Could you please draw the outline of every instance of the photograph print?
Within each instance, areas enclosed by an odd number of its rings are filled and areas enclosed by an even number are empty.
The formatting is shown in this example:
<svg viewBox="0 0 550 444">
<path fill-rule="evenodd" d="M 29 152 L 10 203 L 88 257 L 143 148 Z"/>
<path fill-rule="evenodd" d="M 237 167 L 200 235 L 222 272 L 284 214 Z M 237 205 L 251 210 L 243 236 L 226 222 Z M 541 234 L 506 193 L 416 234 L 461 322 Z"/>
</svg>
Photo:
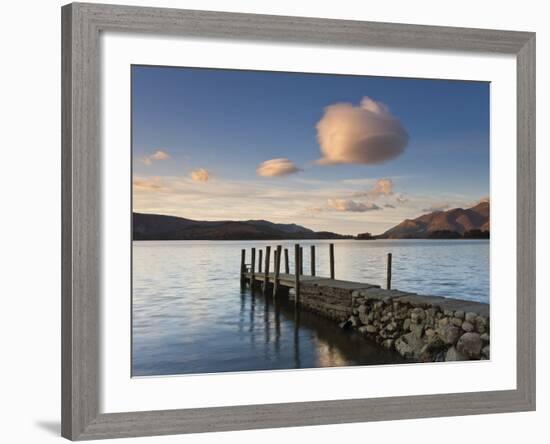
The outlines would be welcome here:
<svg viewBox="0 0 550 444">
<path fill-rule="evenodd" d="M 132 373 L 134 377 L 355 366 L 440 363 L 490 360 L 490 82 L 133 65 L 131 69 L 132 159 Z"/>
</svg>

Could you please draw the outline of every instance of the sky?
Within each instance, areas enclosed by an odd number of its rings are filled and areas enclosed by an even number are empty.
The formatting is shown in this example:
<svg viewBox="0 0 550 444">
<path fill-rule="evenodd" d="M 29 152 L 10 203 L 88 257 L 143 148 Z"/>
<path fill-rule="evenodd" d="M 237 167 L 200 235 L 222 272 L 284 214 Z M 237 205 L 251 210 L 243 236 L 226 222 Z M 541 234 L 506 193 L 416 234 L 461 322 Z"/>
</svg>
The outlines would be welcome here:
<svg viewBox="0 0 550 444">
<path fill-rule="evenodd" d="M 490 83 L 484 82 L 376 77 L 148 66 L 132 66 L 132 131 L 133 211 L 138 212 L 173 215 L 198 220 L 240 220 L 263 219 L 281 223 L 296 223 L 318 231 L 331 231 L 343 234 L 371 233 L 378 234 L 408 218 L 413 218 L 430 211 L 472 206 L 489 196 Z"/>
</svg>

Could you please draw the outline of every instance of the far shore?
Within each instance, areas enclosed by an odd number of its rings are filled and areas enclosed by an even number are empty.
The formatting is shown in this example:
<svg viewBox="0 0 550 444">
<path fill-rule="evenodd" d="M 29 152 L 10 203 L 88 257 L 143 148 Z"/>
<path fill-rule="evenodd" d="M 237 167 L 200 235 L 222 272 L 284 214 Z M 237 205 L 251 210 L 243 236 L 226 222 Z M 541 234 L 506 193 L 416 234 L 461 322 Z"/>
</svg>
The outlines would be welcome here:
<svg viewBox="0 0 550 444">
<path fill-rule="evenodd" d="M 238 238 L 234 239 L 206 238 L 186 239 L 166 238 L 145 239 L 139 238 L 133 238 L 132 241 L 214 241 L 234 241 L 238 242 L 253 241 L 319 241 L 328 241 L 349 240 L 374 242 L 375 241 L 401 241 L 405 240 L 412 241 L 424 240 L 428 241 L 441 240 L 454 240 L 458 241 L 477 240 L 490 240 L 490 237 L 478 237 L 434 238 L 382 238 L 374 237 L 369 239 L 365 239 L 354 236 L 343 236 L 336 238 Z"/>
</svg>

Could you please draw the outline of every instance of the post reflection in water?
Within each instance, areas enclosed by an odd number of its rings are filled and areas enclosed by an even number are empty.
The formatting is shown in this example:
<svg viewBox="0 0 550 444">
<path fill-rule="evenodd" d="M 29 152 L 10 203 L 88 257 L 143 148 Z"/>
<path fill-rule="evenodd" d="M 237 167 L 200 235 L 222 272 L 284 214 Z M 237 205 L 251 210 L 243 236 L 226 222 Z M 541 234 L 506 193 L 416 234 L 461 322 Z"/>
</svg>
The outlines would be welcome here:
<svg viewBox="0 0 550 444">
<path fill-rule="evenodd" d="M 294 315 L 294 329 L 293 333 L 294 335 L 294 368 L 301 368 L 300 353 L 300 338 L 299 334 L 300 324 L 300 311 L 295 306 Z"/>
<path fill-rule="evenodd" d="M 254 322 L 261 318 L 255 315 L 256 306 L 263 305 L 262 316 L 264 339 L 264 347 L 263 354 L 266 360 L 273 363 L 274 368 L 291 368 L 334 367 L 355 365 L 384 364 L 406 362 L 395 353 L 387 351 L 363 338 L 356 333 L 341 330 L 335 322 L 323 318 L 304 309 L 295 309 L 294 302 L 279 296 L 275 298 L 271 293 L 264 294 L 256 289 L 252 290 L 246 289 L 242 294 L 250 299 L 250 317 L 251 331 L 254 331 Z M 241 304 L 242 309 L 246 309 L 246 304 Z M 285 350 L 289 345 L 292 350 Z M 291 358 L 291 362 L 287 362 L 287 358 Z"/>
</svg>

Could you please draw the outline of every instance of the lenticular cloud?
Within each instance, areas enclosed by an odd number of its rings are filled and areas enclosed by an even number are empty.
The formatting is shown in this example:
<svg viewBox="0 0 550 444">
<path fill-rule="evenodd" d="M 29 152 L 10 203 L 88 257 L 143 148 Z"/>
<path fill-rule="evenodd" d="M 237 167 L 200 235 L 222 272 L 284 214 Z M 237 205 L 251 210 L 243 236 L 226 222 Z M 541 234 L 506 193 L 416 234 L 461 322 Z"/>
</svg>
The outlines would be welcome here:
<svg viewBox="0 0 550 444">
<path fill-rule="evenodd" d="M 277 158 L 264 161 L 258 167 L 256 171 L 259 176 L 270 177 L 284 176 L 295 173 L 301 171 L 293 162 L 288 159 L 284 158 Z"/>
<path fill-rule="evenodd" d="M 355 106 L 349 103 L 339 103 L 327 106 L 323 116 L 317 124 L 317 134 L 322 156 L 317 163 L 324 164 L 375 164 L 387 161 L 400 155 L 404 150 L 408 142 L 409 136 L 399 120 L 392 115 L 386 105 L 364 96 L 359 106 Z"/>
</svg>

